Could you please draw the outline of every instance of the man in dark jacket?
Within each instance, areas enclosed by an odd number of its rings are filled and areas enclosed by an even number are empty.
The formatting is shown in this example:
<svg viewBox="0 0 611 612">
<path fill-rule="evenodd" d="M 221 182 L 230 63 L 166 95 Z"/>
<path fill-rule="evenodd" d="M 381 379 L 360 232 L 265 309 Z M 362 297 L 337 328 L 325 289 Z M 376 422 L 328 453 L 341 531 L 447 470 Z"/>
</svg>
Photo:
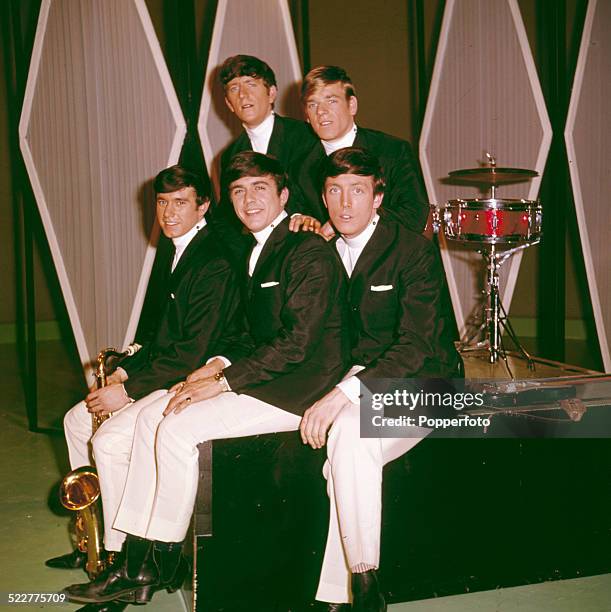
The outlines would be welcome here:
<svg viewBox="0 0 611 612">
<path fill-rule="evenodd" d="M 198 484 L 198 444 L 207 440 L 297 430 L 304 410 L 314 401 L 332 389 L 348 369 L 349 354 L 348 327 L 346 319 L 344 273 L 331 245 L 315 234 L 290 232 L 285 206 L 289 196 L 286 174 L 276 159 L 251 151 L 235 155 L 226 171 L 229 196 L 239 218 L 255 239 L 255 245 L 243 261 L 245 326 L 250 338 L 226 336 L 217 356 L 168 395 L 145 407 L 138 417 L 127 480 L 114 528 L 128 534 L 124 564 L 89 585 L 74 585 L 66 590 L 73 601 L 102 602 L 133 593 L 138 602 L 147 601 L 162 580 L 149 555 L 154 542 L 178 551 L 189 526 Z"/>
<path fill-rule="evenodd" d="M 305 412 L 300 428 L 303 441 L 317 449 L 327 444 L 328 459 L 324 468 L 331 505 L 329 532 L 316 600 L 329 602 L 329 610 L 349 610 L 351 583 L 353 609 L 374 612 L 387 610 L 375 573 L 379 564 L 382 468 L 384 464 L 400 456 L 417 444 L 429 431 L 416 428 L 405 438 L 361 438 L 360 404 L 361 385 L 367 386 L 380 379 L 442 379 L 459 375 L 460 358 L 453 345 L 452 314 L 443 304 L 443 272 L 434 245 L 425 238 L 409 230 L 378 210 L 386 196 L 383 175 L 378 161 L 370 152 L 355 148 L 344 148 L 330 155 L 323 165 L 324 188 L 323 195 L 333 226 L 339 234 L 334 246 L 347 274 L 353 368 L 336 387 Z"/>
<path fill-rule="evenodd" d="M 90 392 L 85 399 L 70 410 L 63 419 L 72 470 L 90 463 L 90 441 L 93 447 L 102 491 L 105 529 L 104 539 L 106 551 L 120 551 L 125 535 L 112 527 L 127 475 L 131 445 L 136 419 L 141 409 L 159 397 L 166 395 L 169 388 L 219 351 L 222 335 L 231 331 L 238 315 L 239 295 L 235 271 L 220 251 L 217 239 L 206 224 L 204 216 L 209 206 L 209 197 L 200 176 L 179 166 L 174 166 L 160 172 L 154 180 L 157 219 L 164 236 L 172 241 L 171 248 L 166 250 L 167 258 L 162 264 L 167 268 L 163 313 L 153 336 L 134 356 L 127 358 L 107 380 L 108 386 Z M 53 567 L 81 567 L 84 563 L 84 555 L 78 551 L 46 562 Z M 92 439 L 92 413 L 114 415 L 102 424 Z"/>
<path fill-rule="evenodd" d="M 316 142 L 316 136 L 305 122 L 281 116 L 273 111 L 278 91 L 275 74 L 268 64 L 256 57 L 248 55 L 236 55 L 226 59 L 221 67 L 219 77 L 224 90 L 226 104 L 241 122 L 243 129 L 239 136 L 226 148 L 221 157 L 221 196 L 219 204 L 213 212 L 212 222 L 218 233 L 222 236 L 226 247 L 239 261 L 243 258 L 249 246 L 249 241 L 244 239 L 245 233 L 227 195 L 225 173 L 233 156 L 244 151 L 254 151 L 277 158 L 286 170 Z M 287 210 L 291 213 L 299 212 L 292 209 L 290 200 L 287 204 Z"/>
<path fill-rule="evenodd" d="M 384 198 L 386 215 L 419 234 L 423 231 L 428 213 L 428 209 L 417 163 L 408 142 L 379 131 L 357 126 L 354 121 L 358 108 L 358 102 L 352 81 L 343 68 L 335 66 L 317 66 L 305 76 L 302 86 L 301 97 L 307 119 L 319 139 L 303 156 L 293 163 L 293 172 L 300 189 L 298 209 L 305 215 L 309 215 L 324 223 L 329 217 L 321 197 L 322 179 L 322 170 L 326 157 L 338 149 L 354 146 L 368 150 L 377 157 L 383 169 L 386 181 L 386 189 Z M 330 236 L 334 233 L 331 225 L 327 222 L 323 229 L 323 235 Z"/>
</svg>

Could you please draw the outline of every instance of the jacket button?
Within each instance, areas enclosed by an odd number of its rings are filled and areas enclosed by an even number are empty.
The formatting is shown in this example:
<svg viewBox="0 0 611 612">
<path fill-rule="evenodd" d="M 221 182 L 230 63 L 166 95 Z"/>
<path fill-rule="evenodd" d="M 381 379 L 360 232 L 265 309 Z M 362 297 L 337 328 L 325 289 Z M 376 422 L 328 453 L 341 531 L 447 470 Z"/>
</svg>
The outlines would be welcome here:
<svg viewBox="0 0 611 612">
<path fill-rule="evenodd" d="M 358 311 L 358 306 L 353 306 L 352 308 L 352 312 L 353 310 L 354 312 Z"/>
<path fill-rule="evenodd" d="M 170 295 L 171 299 L 175 299 L 175 297 L 174 293 L 170 293 Z"/>
</svg>

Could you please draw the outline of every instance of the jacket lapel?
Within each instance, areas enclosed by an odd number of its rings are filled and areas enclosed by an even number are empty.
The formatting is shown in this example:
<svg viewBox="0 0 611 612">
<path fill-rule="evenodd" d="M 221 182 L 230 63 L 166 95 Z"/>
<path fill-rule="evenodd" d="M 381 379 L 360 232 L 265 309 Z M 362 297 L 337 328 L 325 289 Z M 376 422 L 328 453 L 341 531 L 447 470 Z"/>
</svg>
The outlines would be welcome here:
<svg viewBox="0 0 611 612">
<path fill-rule="evenodd" d="M 183 270 L 189 267 L 190 260 L 193 259 L 201 244 L 209 234 L 210 230 L 208 225 L 207 225 L 199 231 L 193 238 L 187 246 L 180 259 L 175 269 L 170 276 L 172 282 L 182 274 Z"/>
<path fill-rule="evenodd" d="M 306 159 L 305 163 L 310 169 L 310 177 L 313 182 L 312 184 L 317 184 L 320 180 L 321 164 L 326 156 L 323 146 L 319 139 Z"/>
<path fill-rule="evenodd" d="M 284 139 L 284 126 L 282 117 L 274 114 L 274 123 L 272 132 L 269 143 L 268 142 L 267 154 L 275 157 L 276 159 L 281 160 L 282 156 L 282 146 Z"/>
<path fill-rule="evenodd" d="M 347 282 L 350 280 L 340 254 L 337 247 L 337 242 L 340 236 L 336 234 L 332 240 L 333 244 L 332 250 L 340 263 L 342 271 Z"/>
<path fill-rule="evenodd" d="M 274 229 L 265 244 L 255 266 L 252 277 L 253 283 L 267 266 L 268 262 L 272 262 L 274 259 L 274 255 L 281 247 L 284 240 L 289 232 L 289 227 L 290 217 L 287 217 Z"/>
<path fill-rule="evenodd" d="M 252 293 L 252 289 L 254 285 L 253 281 L 254 273 L 251 277 L 248 272 L 250 259 L 252 254 L 252 252 L 256 245 L 256 242 L 253 237 L 253 243 L 250 249 L 248 249 L 248 253 L 242 267 L 242 271 L 246 280 L 245 286 L 246 288 L 246 297 L 249 299 Z M 252 238 L 252 233 L 248 235 Z"/>
<path fill-rule="evenodd" d="M 357 127 L 357 131 L 355 139 L 353 146 L 365 149 L 367 149 L 368 145 L 368 141 L 367 137 L 366 130 L 358 126 Z"/>
<path fill-rule="evenodd" d="M 232 156 L 235 154 L 245 151 L 249 151 L 253 149 L 249 138 L 245 130 L 242 130 L 239 136 L 235 142 L 232 152 Z"/>
<path fill-rule="evenodd" d="M 367 243 L 358 259 L 351 275 L 350 282 L 352 285 L 358 279 L 364 276 L 367 272 L 373 268 L 376 261 L 381 258 L 386 258 L 388 250 L 393 248 L 394 240 L 391 229 L 386 225 L 380 216 L 376 229 Z"/>
</svg>

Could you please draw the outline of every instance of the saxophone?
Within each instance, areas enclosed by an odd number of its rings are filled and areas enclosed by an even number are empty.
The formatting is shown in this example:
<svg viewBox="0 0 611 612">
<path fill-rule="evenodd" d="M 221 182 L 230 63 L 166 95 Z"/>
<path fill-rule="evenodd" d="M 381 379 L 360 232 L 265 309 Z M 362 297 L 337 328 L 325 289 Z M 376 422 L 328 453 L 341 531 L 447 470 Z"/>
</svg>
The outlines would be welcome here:
<svg viewBox="0 0 611 612">
<path fill-rule="evenodd" d="M 112 561 L 108 556 L 104 559 L 102 538 L 103 534 L 101 509 L 99 501 L 100 491 L 99 479 L 95 467 L 89 466 L 82 466 L 68 473 L 61 482 L 59 492 L 59 498 L 62 505 L 69 510 L 77 512 L 75 527 L 77 547 L 80 551 L 87 554 L 86 571 L 91 580 L 98 576 Z M 134 354 L 142 347 L 138 344 L 130 344 L 124 352 L 118 352 L 113 346 L 99 351 L 95 373 L 96 385 L 98 389 L 106 386 L 109 372 L 109 360 L 113 360 L 113 371 L 121 360 Z M 104 414 L 92 413 L 92 436 L 105 420 L 111 417 L 112 413 Z"/>
</svg>

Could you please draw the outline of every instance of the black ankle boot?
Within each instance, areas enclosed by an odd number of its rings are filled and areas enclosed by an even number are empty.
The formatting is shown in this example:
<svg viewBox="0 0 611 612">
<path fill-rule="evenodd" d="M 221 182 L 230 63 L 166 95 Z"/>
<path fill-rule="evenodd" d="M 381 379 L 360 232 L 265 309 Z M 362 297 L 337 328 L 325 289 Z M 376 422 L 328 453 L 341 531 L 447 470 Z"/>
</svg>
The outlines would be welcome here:
<svg viewBox="0 0 611 612">
<path fill-rule="evenodd" d="M 181 587 L 189 572 L 189 565 L 186 559 L 182 554 L 182 543 L 158 543 L 156 542 L 154 546 L 154 556 L 159 572 L 159 589 L 167 589 L 169 593 L 173 593 Z"/>
<path fill-rule="evenodd" d="M 165 589 L 170 593 L 174 593 L 182 586 L 190 571 L 190 566 L 188 561 L 182 554 L 182 549 L 183 543 L 165 543 L 155 542 L 153 546 L 153 555 L 159 574 L 158 584 L 155 588 L 155 592 Z M 120 597 L 120 601 L 130 603 L 137 603 L 137 597 L 138 593 L 134 592 Z"/>
<path fill-rule="evenodd" d="M 71 585 L 64 590 L 70 600 L 79 603 L 99 603 L 108 602 L 121 598 L 128 598 L 136 603 L 148 603 L 159 583 L 159 573 L 152 554 L 152 542 L 129 534 L 122 552 L 116 563 L 105 571 L 97 578 L 89 583 Z"/>
<path fill-rule="evenodd" d="M 81 552 L 78 548 L 70 553 L 51 558 L 45 561 L 45 566 L 59 569 L 77 569 L 84 568 L 87 560 L 87 553 Z"/>
<path fill-rule="evenodd" d="M 370 570 L 360 573 L 353 573 L 351 580 L 353 599 L 352 610 L 355 612 L 386 612 L 387 606 L 383 595 L 381 591 L 379 581 L 376 570 Z"/>
</svg>

